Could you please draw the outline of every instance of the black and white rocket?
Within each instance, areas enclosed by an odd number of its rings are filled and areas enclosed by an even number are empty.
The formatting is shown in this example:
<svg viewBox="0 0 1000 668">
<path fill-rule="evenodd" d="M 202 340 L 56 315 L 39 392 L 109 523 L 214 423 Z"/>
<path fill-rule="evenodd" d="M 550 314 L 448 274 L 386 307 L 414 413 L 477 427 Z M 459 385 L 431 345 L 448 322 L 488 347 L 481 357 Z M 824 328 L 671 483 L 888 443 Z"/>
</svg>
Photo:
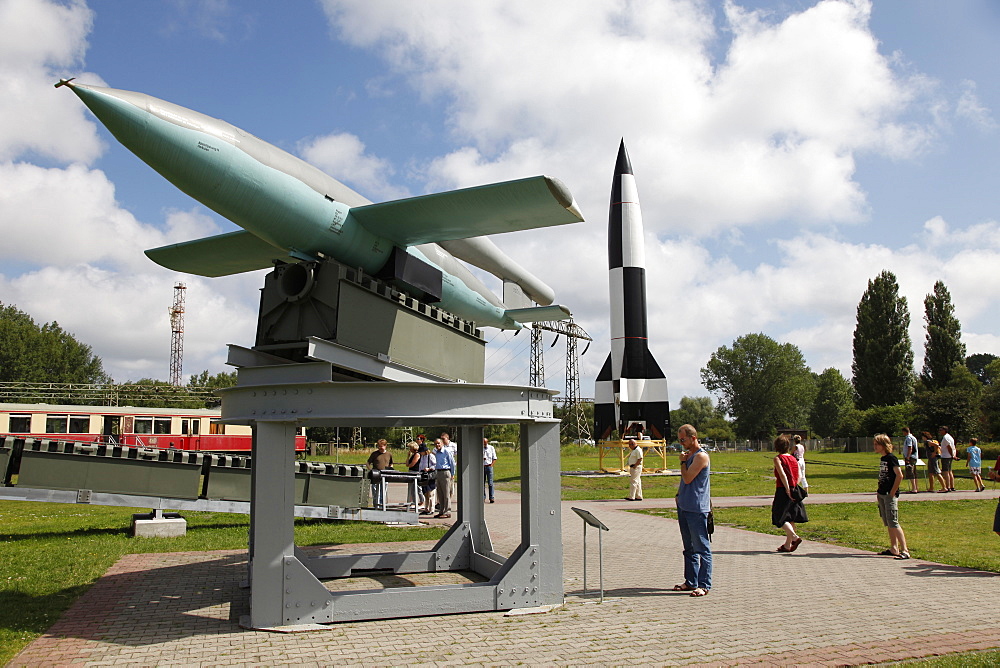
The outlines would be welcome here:
<svg viewBox="0 0 1000 668">
<path fill-rule="evenodd" d="M 611 315 L 611 351 L 596 380 L 595 397 L 595 438 L 607 438 L 616 428 L 620 435 L 635 434 L 640 428 L 653 439 L 670 438 L 670 424 L 667 380 L 648 348 L 648 333 L 643 229 L 635 178 L 623 139 L 617 157 L 611 192 L 608 231 L 609 274 Z"/>
</svg>

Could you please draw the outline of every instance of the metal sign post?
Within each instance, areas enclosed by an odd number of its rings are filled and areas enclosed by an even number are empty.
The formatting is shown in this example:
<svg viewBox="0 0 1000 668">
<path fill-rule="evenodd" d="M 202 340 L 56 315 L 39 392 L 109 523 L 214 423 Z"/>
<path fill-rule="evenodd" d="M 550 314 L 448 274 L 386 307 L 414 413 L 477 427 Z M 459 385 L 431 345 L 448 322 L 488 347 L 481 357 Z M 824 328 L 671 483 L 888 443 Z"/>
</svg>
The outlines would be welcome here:
<svg viewBox="0 0 1000 668">
<path fill-rule="evenodd" d="M 603 579 L 603 543 L 601 531 L 610 531 L 607 526 L 588 511 L 577 507 L 572 507 L 572 510 L 583 519 L 584 523 L 583 562 L 583 573 L 584 571 L 583 583 L 584 593 L 588 592 L 587 585 L 587 527 L 592 526 L 598 529 L 599 543 L 599 571 L 600 593 L 600 602 L 603 603 L 604 596 Z"/>
</svg>

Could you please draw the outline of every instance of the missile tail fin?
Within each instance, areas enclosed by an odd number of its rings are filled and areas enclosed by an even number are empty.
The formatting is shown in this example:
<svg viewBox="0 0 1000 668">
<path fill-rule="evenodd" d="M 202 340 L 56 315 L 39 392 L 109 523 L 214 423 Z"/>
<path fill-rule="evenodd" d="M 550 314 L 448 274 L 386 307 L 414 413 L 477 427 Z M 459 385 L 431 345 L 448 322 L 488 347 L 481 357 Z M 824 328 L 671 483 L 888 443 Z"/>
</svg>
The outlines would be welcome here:
<svg viewBox="0 0 1000 668">
<path fill-rule="evenodd" d="M 217 277 L 272 267 L 274 259 L 290 262 L 296 261 L 287 252 L 266 242 L 247 231 L 237 231 L 207 238 L 174 244 L 144 251 L 150 259 L 164 267 L 179 272 L 209 277 Z"/>
<path fill-rule="evenodd" d="M 508 309 L 505 313 L 507 317 L 517 322 L 522 323 L 554 321 L 563 320 L 571 318 L 572 314 L 567 307 L 560 305 L 544 306 L 513 309 Z"/>
</svg>

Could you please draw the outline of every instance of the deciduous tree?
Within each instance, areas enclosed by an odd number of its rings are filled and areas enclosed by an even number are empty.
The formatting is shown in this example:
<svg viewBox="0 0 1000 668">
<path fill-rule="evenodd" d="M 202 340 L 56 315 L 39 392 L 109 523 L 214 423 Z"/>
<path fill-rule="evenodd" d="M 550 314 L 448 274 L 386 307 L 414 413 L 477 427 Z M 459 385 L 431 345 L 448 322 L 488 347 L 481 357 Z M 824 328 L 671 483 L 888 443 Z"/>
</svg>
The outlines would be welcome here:
<svg viewBox="0 0 1000 668">
<path fill-rule="evenodd" d="M 735 427 L 738 437 L 766 438 L 778 427 L 803 425 L 815 395 L 814 381 L 800 350 L 792 344 L 781 344 L 761 333 L 743 335 L 735 341 L 731 348 L 723 346 L 713 353 L 705 368 L 701 369 L 701 376 L 704 386 L 719 397 L 719 408 L 735 419 Z"/>
<path fill-rule="evenodd" d="M 54 322 L 39 325 L 26 313 L 13 306 L 0 304 L 0 382 L 51 383 L 104 383 L 110 380 L 103 368 L 101 359 L 93 353 L 91 347 L 81 342 Z"/>
<path fill-rule="evenodd" d="M 824 437 L 849 435 L 843 432 L 848 417 L 854 408 L 853 389 L 849 381 L 836 368 L 828 368 L 821 373 L 817 380 L 817 393 L 810 415 L 810 425 L 813 430 Z"/>
</svg>

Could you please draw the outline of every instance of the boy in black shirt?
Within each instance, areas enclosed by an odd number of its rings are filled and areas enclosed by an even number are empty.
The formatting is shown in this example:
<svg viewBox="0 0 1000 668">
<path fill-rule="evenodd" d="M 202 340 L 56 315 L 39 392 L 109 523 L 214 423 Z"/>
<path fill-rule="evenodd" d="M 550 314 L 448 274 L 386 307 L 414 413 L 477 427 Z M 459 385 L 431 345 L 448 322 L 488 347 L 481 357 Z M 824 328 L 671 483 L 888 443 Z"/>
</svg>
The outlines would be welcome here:
<svg viewBox="0 0 1000 668">
<path fill-rule="evenodd" d="M 898 490 L 903 477 L 898 460 L 892 453 L 893 445 L 889 437 L 884 434 L 877 434 L 874 439 L 874 446 L 875 452 L 881 454 L 877 493 L 877 499 L 880 516 L 887 529 L 891 546 L 880 554 L 902 560 L 910 558 L 903 531 L 898 522 Z"/>
</svg>

